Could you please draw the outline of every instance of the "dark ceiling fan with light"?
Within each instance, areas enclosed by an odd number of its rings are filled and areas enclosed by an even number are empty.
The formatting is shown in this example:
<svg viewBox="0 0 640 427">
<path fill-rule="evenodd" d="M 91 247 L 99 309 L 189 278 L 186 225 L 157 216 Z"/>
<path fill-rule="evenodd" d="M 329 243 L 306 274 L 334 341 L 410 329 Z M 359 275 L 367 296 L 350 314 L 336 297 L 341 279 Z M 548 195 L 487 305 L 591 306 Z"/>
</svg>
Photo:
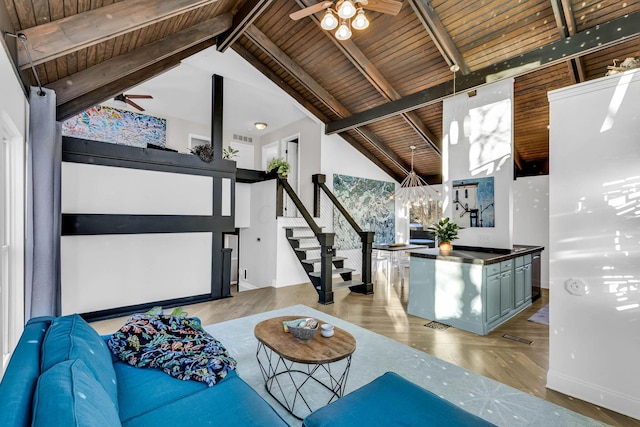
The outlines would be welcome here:
<svg viewBox="0 0 640 427">
<path fill-rule="evenodd" d="M 146 110 L 135 102 L 130 99 L 153 99 L 152 95 L 141 95 L 127 94 L 121 93 L 123 94 L 116 95 L 114 98 L 116 105 L 121 104 L 118 106 L 126 106 L 123 104 L 128 104 L 141 111 L 145 111 Z"/>
<path fill-rule="evenodd" d="M 364 9 L 382 13 L 389 14 L 394 16 L 398 14 L 402 6 L 401 1 L 389 0 L 339 0 L 337 1 L 326 1 L 315 4 L 302 9 L 289 15 L 291 19 L 298 20 L 322 11 L 326 10 L 321 22 L 321 27 L 326 30 L 330 31 L 337 28 L 334 36 L 339 40 L 347 40 L 352 36 L 351 28 L 362 30 L 369 26 L 369 22 L 365 15 Z"/>
</svg>

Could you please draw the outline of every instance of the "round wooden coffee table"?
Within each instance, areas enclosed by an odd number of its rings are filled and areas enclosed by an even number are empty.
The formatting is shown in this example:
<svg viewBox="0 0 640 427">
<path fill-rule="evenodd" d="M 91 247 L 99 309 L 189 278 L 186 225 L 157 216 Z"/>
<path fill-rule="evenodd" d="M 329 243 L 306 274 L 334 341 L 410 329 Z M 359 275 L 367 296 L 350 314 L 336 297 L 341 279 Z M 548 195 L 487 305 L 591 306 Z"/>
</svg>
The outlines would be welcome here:
<svg viewBox="0 0 640 427">
<path fill-rule="evenodd" d="M 290 333 L 285 333 L 282 322 L 302 318 L 307 316 L 282 316 L 259 322 L 254 329 L 254 334 L 258 341 L 256 357 L 264 379 L 266 391 L 288 411 L 297 418 L 302 419 L 314 410 L 329 403 L 338 398 L 343 396 L 351 362 L 351 357 L 356 348 L 355 338 L 347 332 L 337 327 L 334 328 L 334 336 L 327 338 L 323 337 L 319 330 L 311 340 L 304 341 L 296 338 Z M 317 319 L 320 324 L 327 323 Z"/>
</svg>

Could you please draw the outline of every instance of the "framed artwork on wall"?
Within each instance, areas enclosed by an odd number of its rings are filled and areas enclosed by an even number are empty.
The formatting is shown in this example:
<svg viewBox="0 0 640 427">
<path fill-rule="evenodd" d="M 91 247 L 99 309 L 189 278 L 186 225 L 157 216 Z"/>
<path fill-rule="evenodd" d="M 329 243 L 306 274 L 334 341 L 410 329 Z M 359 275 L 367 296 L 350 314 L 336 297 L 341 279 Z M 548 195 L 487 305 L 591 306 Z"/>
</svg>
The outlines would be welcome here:
<svg viewBox="0 0 640 427">
<path fill-rule="evenodd" d="M 148 145 L 166 147 L 166 119 L 110 107 L 97 105 L 63 122 L 62 127 L 62 135 L 66 136 L 144 148 Z"/>
<path fill-rule="evenodd" d="M 390 197 L 395 189 L 394 183 L 350 176 L 334 174 L 333 183 L 333 190 L 334 194 L 358 224 L 362 230 L 375 232 L 374 244 L 387 244 L 395 242 L 395 202 Z M 334 215 L 335 248 L 340 249 L 351 249 L 361 247 L 361 242 L 358 236 L 340 213 L 335 210 Z"/>
<path fill-rule="evenodd" d="M 474 178 L 462 180 L 454 180 L 452 197 L 453 201 L 453 220 L 462 227 L 495 227 L 494 181 L 494 177 L 486 177 L 484 178 Z"/>
</svg>

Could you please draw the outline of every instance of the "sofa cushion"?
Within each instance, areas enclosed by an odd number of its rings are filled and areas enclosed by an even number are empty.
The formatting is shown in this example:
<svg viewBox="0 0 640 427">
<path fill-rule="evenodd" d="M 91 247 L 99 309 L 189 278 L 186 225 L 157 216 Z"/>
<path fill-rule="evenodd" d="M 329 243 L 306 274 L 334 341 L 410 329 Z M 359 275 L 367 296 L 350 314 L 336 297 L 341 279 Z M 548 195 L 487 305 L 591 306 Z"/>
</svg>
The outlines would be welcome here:
<svg viewBox="0 0 640 427">
<path fill-rule="evenodd" d="M 116 407 L 118 402 L 116 377 L 110 352 L 104 341 L 96 331 L 83 319 L 77 314 L 56 318 L 46 333 L 42 347 L 41 370 L 44 372 L 60 362 L 77 359 L 83 360 L 96 379 L 102 386 Z"/>
<path fill-rule="evenodd" d="M 352 392 L 332 403 L 315 411 L 304 419 L 303 427 L 347 427 L 364 425 L 373 426 L 491 426 L 494 425 L 392 372 L 388 372 L 373 381 Z"/>
<path fill-rule="evenodd" d="M 0 417 L 3 426 L 20 427 L 26 427 L 31 425 L 31 412 L 33 395 L 40 373 L 41 345 L 47 330 L 54 319 L 53 317 L 38 317 L 30 320 L 26 325 L 0 384 Z"/>
<path fill-rule="evenodd" d="M 203 384 L 189 381 L 185 382 L 200 385 L 200 390 L 146 412 L 122 421 L 123 427 L 153 426 L 158 427 L 173 427 L 182 425 L 197 426 L 211 425 L 230 426 L 256 426 L 275 427 L 288 425 L 265 400 L 237 375 L 229 375 L 224 380 L 212 387 L 208 387 Z M 152 396 L 162 391 L 156 384 L 150 382 L 147 393 Z M 182 382 L 164 374 L 167 379 L 178 383 Z"/>
<path fill-rule="evenodd" d="M 61 426 L 68 427 L 77 426 L 90 427 L 94 426 L 99 427 L 121 426 L 117 410 L 115 406 L 100 383 L 98 383 L 93 374 L 82 360 L 70 360 L 57 364 L 42 374 L 39 378 L 34 396 L 32 427 L 38 427 L 42 426 L 51 427 Z"/>
<path fill-rule="evenodd" d="M 194 381 L 186 381 L 171 377 L 158 368 L 138 368 L 121 361 L 116 361 L 113 366 L 115 370 L 117 379 L 120 418 L 123 423 L 129 419 L 153 410 L 205 389 L 209 388 L 205 383 Z M 219 390 L 219 386 L 227 381 L 229 377 L 237 375 L 233 371 L 223 380 L 211 388 Z"/>
</svg>

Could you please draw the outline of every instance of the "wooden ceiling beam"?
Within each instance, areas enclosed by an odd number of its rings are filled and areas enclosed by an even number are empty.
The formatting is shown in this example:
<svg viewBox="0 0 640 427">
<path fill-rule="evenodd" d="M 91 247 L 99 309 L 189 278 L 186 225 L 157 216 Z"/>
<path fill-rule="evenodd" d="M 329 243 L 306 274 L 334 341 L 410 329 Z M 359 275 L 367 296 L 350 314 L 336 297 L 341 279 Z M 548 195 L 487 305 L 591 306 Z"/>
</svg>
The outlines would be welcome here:
<svg viewBox="0 0 640 427">
<path fill-rule="evenodd" d="M 184 50 L 208 40 L 225 31 L 231 26 L 232 18 L 230 12 L 188 28 L 145 46 L 128 52 L 54 82 L 45 86 L 56 91 L 58 105 L 67 103 L 74 99 L 82 96 L 94 89 L 125 77 L 130 74 L 177 54 Z"/>
<path fill-rule="evenodd" d="M 574 15 L 572 4 L 564 0 L 550 0 L 556 23 L 558 29 L 561 37 L 565 39 L 570 36 L 575 34 L 576 30 L 575 13 Z M 580 57 L 576 57 L 567 61 L 568 69 L 573 83 L 579 83 L 586 80 L 586 75 L 582 61 Z"/>
<path fill-rule="evenodd" d="M 117 80 L 98 88 L 57 106 L 56 111 L 56 120 L 61 121 L 65 120 L 77 114 L 114 96 L 140 84 L 174 67 L 179 65 L 182 60 L 214 45 L 216 40 L 212 37 L 196 45 L 190 47 L 173 55 L 137 71 L 131 73 Z"/>
<path fill-rule="evenodd" d="M 238 12 L 233 15 L 233 22 L 231 28 L 217 37 L 216 51 L 223 52 L 237 40 L 242 35 L 246 28 L 254 22 L 270 5 L 273 0 L 249 0 L 244 3 Z"/>
<path fill-rule="evenodd" d="M 323 30 L 322 31 L 354 66 L 374 87 L 380 93 L 389 101 L 400 99 L 401 96 L 376 67 L 364 54 L 351 39 L 342 41 L 337 40 L 330 32 Z M 437 143 L 437 139 L 415 112 L 402 113 L 403 118 L 418 134 L 437 155 L 441 157 L 441 152 Z M 310 6 L 316 3 L 314 0 L 296 0 L 296 3 L 302 8 Z M 320 27 L 321 21 L 314 15 L 308 16 Z"/>
<path fill-rule="evenodd" d="M 44 63 L 78 50 L 97 44 L 118 36 L 150 25 L 171 17 L 178 15 L 214 2 L 219 0 L 127 0 L 74 15 L 45 24 L 29 28 L 22 31 L 27 38 L 28 50 L 35 65 Z M 21 47 L 18 52 L 18 66 L 22 69 L 30 66 L 27 52 Z"/>
<path fill-rule="evenodd" d="M 541 47 L 535 50 L 495 64 L 456 79 L 456 88 L 459 92 L 468 91 L 487 84 L 487 77 L 493 75 L 493 81 L 514 77 L 594 52 L 640 37 L 640 12 L 635 12 L 578 33 L 573 36 Z M 326 124 L 326 134 L 338 133 L 374 122 L 435 103 L 452 94 L 451 82 L 446 82 L 404 97 L 336 121 Z"/>
<path fill-rule="evenodd" d="M 436 11 L 428 0 L 409 0 L 410 5 L 430 36 L 432 40 L 449 66 L 458 65 L 462 74 L 465 75 L 471 73 L 470 69 L 446 28 L 440 19 Z"/>
<path fill-rule="evenodd" d="M 254 25 L 249 25 L 243 34 L 248 38 L 275 62 L 284 69 L 318 99 L 322 102 L 339 117 L 347 117 L 351 114 L 348 109 L 337 100 L 300 66 Z M 408 173 L 408 167 L 399 156 L 370 131 L 366 129 L 358 128 L 353 129 L 379 150 L 403 171 Z"/>
</svg>

